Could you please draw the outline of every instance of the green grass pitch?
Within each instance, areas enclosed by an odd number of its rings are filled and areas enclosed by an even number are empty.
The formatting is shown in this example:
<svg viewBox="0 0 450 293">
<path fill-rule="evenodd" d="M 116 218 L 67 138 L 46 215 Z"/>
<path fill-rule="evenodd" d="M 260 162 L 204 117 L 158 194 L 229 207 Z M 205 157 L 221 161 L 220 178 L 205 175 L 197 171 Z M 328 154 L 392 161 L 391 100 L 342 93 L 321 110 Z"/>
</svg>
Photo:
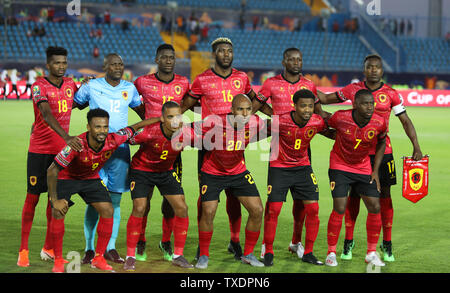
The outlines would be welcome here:
<svg viewBox="0 0 450 293">
<path fill-rule="evenodd" d="M 450 174 L 450 133 L 446 125 L 450 108 L 425 108 L 409 107 L 408 113 L 416 128 L 423 153 L 430 155 L 430 177 L 429 196 L 414 204 L 401 197 L 401 156 L 412 154 L 412 147 L 397 118 L 391 116 L 390 131 L 396 163 L 398 184 L 391 189 L 394 207 L 393 250 L 396 260 L 380 269 L 384 273 L 450 273 L 448 253 L 450 245 L 450 197 L 448 193 Z M 52 263 L 40 261 L 39 252 L 43 245 L 46 229 L 45 207 L 47 200 L 44 193 L 37 207 L 30 237 L 30 268 L 21 268 L 16 265 L 20 242 L 21 212 L 26 192 L 26 159 L 31 125 L 34 119 L 31 101 L 0 101 L 1 138 L 0 173 L 0 222 L 1 230 L 0 273 L 51 273 Z M 211 244 L 209 267 L 204 271 L 195 270 L 189 272 L 224 273 L 365 273 L 367 267 L 364 261 L 366 250 L 365 223 L 367 212 L 363 205 L 355 229 L 356 246 L 353 251 L 353 261 L 339 261 L 339 266 L 334 268 L 323 266 L 319 267 L 304 263 L 289 253 L 287 248 L 292 236 L 292 199 L 289 195 L 281 213 L 274 245 L 275 253 L 274 266 L 265 268 L 254 268 L 236 261 L 226 250 L 229 239 L 229 227 L 225 207 L 225 196 L 223 193 L 214 224 L 214 232 Z M 332 205 L 327 172 L 332 141 L 318 135 L 312 142 L 312 165 L 319 183 L 320 193 L 319 207 L 320 229 L 315 245 L 315 255 L 323 262 L 327 253 L 326 232 L 328 219 Z M 162 255 L 157 246 L 161 237 L 161 197 L 156 190 L 153 196 L 147 229 L 147 247 L 148 261 L 136 263 L 136 273 L 182 273 L 186 270 L 175 267 L 162 259 Z M 196 202 L 198 197 L 197 168 L 197 151 L 191 149 L 183 152 L 183 185 L 189 209 L 190 225 L 184 254 L 188 260 L 193 260 L 197 246 Z M 85 204 L 78 195 L 72 197 L 75 203 L 66 217 L 66 230 L 64 239 L 63 256 L 74 250 L 83 255 L 85 244 L 83 228 Z M 264 205 L 266 200 L 267 162 L 262 161 L 260 157 L 267 157 L 267 144 L 260 144 L 258 150 L 246 150 L 247 167 L 251 171 L 256 182 Z M 126 224 L 131 211 L 132 203 L 129 193 L 124 193 L 121 205 L 121 227 L 116 247 L 123 257 L 126 253 Z M 73 110 L 70 134 L 77 135 L 86 130 L 86 111 Z M 248 215 L 244 208 L 240 241 L 244 243 L 244 227 Z M 338 256 L 342 251 L 344 233 L 342 229 L 338 246 Z M 81 272 L 90 273 L 99 272 L 87 266 L 81 266 Z M 254 251 L 259 256 L 263 232 Z M 138 120 L 137 115 L 130 111 L 130 124 Z M 124 272 L 121 265 L 112 264 L 116 272 Z M 328 106 L 326 110 L 333 112 L 342 107 Z M 137 150 L 138 146 L 132 146 L 132 154 Z"/>
</svg>

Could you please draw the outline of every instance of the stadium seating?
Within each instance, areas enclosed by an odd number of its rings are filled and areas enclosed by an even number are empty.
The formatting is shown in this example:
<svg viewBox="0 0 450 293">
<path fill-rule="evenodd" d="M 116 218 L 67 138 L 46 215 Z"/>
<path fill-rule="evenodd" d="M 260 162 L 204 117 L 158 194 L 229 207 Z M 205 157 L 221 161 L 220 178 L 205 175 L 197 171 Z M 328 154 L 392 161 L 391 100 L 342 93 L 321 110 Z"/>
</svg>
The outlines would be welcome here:
<svg viewBox="0 0 450 293">
<path fill-rule="evenodd" d="M 142 28 L 131 26 L 128 31 L 123 31 L 119 25 L 108 25 L 102 24 L 92 27 L 88 24 L 82 23 L 42 23 L 47 33 L 42 37 L 27 37 L 27 31 L 32 31 L 35 26 L 35 22 L 23 22 L 20 26 L 7 26 L 8 33 L 6 49 L 9 59 L 37 59 L 42 60 L 45 56 L 45 47 L 52 45 L 58 45 L 68 48 L 70 61 L 87 61 L 89 62 L 93 60 L 93 50 L 96 45 L 99 48 L 101 56 L 111 52 L 117 52 L 124 58 L 125 62 L 147 62 L 154 59 L 157 46 L 163 42 L 158 30 L 151 27 Z M 102 30 L 102 38 L 90 37 L 90 33 L 93 28 Z M 0 32 L 3 36 L 3 25 Z"/>
<path fill-rule="evenodd" d="M 238 67 L 256 67 L 268 69 L 272 68 L 276 69 L 281 67 L 282 53 L 286 48 L 293 47 L 299 47 L 303 53 L 303 65 L 305 69 L 322 69 L 326 66 L 338 70 L 359 70 L 361 67 L 361 61 L 369 52 L 362 44 L 359 40 L 356 35 L 343 33 L 331 33 L 309 32 L 271 31 L 267 30 L 251 31 L 246 31 L 227 29 L 220 30 L 214 29 L 209 32 L 209 38 L 208 42 L 201 42 L 196 45 L 199 51 L 210 51 L 210 42 L 217 37 L 224 36 L 228 37 L 233 41 L 235 54 L 234 59 L 234 65 Z"/>
</svg>

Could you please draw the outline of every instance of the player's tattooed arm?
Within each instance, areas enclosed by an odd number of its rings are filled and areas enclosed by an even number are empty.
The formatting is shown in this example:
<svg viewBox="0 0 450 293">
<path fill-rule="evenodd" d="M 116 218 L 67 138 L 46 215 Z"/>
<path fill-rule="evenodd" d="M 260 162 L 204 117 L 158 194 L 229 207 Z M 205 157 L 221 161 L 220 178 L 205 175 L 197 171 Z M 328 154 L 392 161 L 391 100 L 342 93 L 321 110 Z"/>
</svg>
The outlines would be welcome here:
<svg viewBox="0 0 450 293">
<path fill-rule="evenodd" d="M 69 207 L 68 203 L 65 199 L 57 200 L 57 190 L 56 188 L 57 184 L 57 180 L 60 169 L 60 167 L 53 162 L 50 166 L 47 171 L 47 179 L 48 193 L 51 205 L 53 209 L 53 215 L 57 218 L 62 218 L 67 212 Z"/>
<path fill-rule="evenodd" d="M 61 137 L 63 138 L 66 143 L 67 144 L 75 150 L 79 152 L 83 149 L 81 142 L 81 140 L 76 136 L 70 136 L 61 126 L 53 115 L 51 111 L 50 105 L 46 102 L 42 102 L 38 104 L 38 107 L 41 113 L 44 120 L 50 127 L 53 130 Z"/>
</svg>

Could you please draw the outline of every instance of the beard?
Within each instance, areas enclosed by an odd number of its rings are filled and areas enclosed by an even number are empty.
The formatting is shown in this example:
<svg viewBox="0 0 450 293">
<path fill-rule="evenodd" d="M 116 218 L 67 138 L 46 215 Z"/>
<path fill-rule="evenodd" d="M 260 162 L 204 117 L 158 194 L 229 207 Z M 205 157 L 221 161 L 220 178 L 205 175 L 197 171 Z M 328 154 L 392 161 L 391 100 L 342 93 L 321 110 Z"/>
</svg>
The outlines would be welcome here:
<svg viewBox="0 0 450 293">
<path fill-rule="evenodd" d="M 218 65 L 223 69 L 228 69 L 232 66 L 233 60 L 234 59 L 231 59 L 229 64 L 225 64 L 216 57 L 216 61 L 215 59 L 217 65 Z"/>
</svg>

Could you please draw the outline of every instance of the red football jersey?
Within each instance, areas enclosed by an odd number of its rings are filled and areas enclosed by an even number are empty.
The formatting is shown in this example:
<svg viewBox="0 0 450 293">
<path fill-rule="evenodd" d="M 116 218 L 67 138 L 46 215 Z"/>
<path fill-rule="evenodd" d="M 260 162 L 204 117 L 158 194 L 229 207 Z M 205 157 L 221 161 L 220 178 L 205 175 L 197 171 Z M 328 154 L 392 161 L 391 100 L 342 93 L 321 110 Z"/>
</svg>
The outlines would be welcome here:
<svg viewBox="0 0 450 293">
<path fill-rule="evenodd" d="M 140 77 L 135 80 L 134 84 L 139 93 L 142 97 L 145 107 L 145 119 L 161 116 L 162 106 L 166 101 L 173 101 L 180 103 L 183 98 L 189 91 L 189 82 L 187 78 L 183 76 L 175 74 L 172 80 L 168 82 L 163 81 L 158 78 L 157 74 L 152 74 L 146 75 Z"/>
<path fill-rule="evenodd" d="M 58 179 L 70 179 L 79 180 L 96 179 L 100 178 L 98 173 L 117 148 L 132 137 L 134 132 L 132 128 L 128 127 L 123 129 L 122 129 L 115 133 L 110 133 L 108 134 L 103 146 L 100 151 L 96 152 L 89 146 L 87 139 L 87 132 L 86 132 L 78 136 L 82 139 L 83 150 L 80 152 L 74 151 L 68 146 L 64 147 L 55 157 L 55 163 L 64 169 L 58 174 Z"/>
<path fill-rule="evenodd" d="M 32 132 L 30 138 L 29 152 L 44 154 L 57 154 L 65 145 L 65 141 L 54 131 L 50 127 L 43 118 L 38 106 L 39 103 L 43 102 L 47 102 L 51 108 L 51 112 L 62 128 L 68 133 L 69 131 L 71 113 L 74 94 L 78 89 L 74 81 L 70 78 L 63 77 L 63 82 L 59 88 L 53 84 L 46 78 L 39 78 L 32 86 L 32 96 L 35 120 L 32 127 Z"/>
<path fill-rule="evenodd" d="M 406 110 L 403 104 L 403 99 L 398 92 L 387 85 L 383 83 L 380 88 L 375 90 L 371 91 L 373 95 L 375 104 L 375 113 L 383 117 L 386 121 L 387 127 L 389 127 L 389 121 L 390 115 L 392 110 L 396 116 L 397 116 L 405 112 Z M 338 98 L 342 100 L 342 101 L 349 100 L 353 103 L 356 92 L 362 89 L 368 89 L 364 81 L 356 83 L 350 84 L 338 91 L 337 94 Z M 386 139 L 386 149 L 385 154 L 389 154 L 392 153 L 392 148 L 389 136 Z M 375 154 L 375 149 L 372 149 L 370 154 Z"/>
<path fill-rule="evenodd" d="M 305 126 L 301 127 L 295 122 L 292 116 L 294 112 L 290 112 L 284 114 L 279 117 L 278 131 L 274 130 L 277 128 L 272 127 L 272 138 L 271 145 L 270 166 L 275 167 L 286 168 L 302 166 L 311 165 L 308 154 L 308 149 L 311 141 L 316 134 L 327 129 L 327 126 L 322 118 L 318 114 L 313 114 L 308 122 Z M 275 121 L 272 122 L 274 125 Z"/>
<path fill-rule="evenodd" d="M 347 110 L 340 110 L 334 113 L 328 121 L 328 125 L 336 130 L 336 139 L 330 155 L 330 169 L 335 169 L 353 173 L 370 175 L 372 172 L 369 155 L 370 150 L 376 147 L 378 139 L 382 139 L 386 136 L 387 130 L 387 126 L 384 118 L 378 114 L 374 113 L 369 123 L 361 128 L 355 123 L 353 116 L 353 109 Z"/>
<path fill-rule="evenodd" d="M 233 68 L 231 73 L 228 77 L 223 77 L 217 74 L 213 69 L 209 69 L 197 76 L 192 84 L 189 94 L 192 97 L 200 100 L 202 113 L 202 119 L 212 114 L 225 114 L 229 113 L 231 108 L 233 97 L 238 94 L 249 94 L 252 89 L 247 75 L 245 72 L 239 71 Z"/>
<path fill-rule="evenodd" d="M 248 123 L 242 129 L 235 129 L 231 121 L 234 117 L 231 115 L 212 115 L 200 123 L 196 123 L 195 128 L 198 134 L 201 134 L 203 141 L 203 147 L 206 151 L 203 160 L 201 171 L 214 175 L 236 175 L 246 171 L 246 167 L 245 163 L 244 154 L 245 149 L 249 143 L 258 140 L 258 135 L 266 129 L 264 121 L 256 115 L 252 115 Z"/>
<path fill-rule="evenodd" d="M 262 86 L 257 97 L 261 102 L 263 97 L 267 99 L 271 99 L 273 114 L 277 115 L 281 115 L 289 112 L 295 110 L 293 101 L 292 100 L 293 95 L 298 91 L 302 89 L 307 89 L 313 92 L 316 97 L 315 103 L 320 102 L 317 98 L 317 91 L 316 87 L 312 81 L 302 76 L 300 78 L 297 82 L 293 83 L 286 80 L 282 74 L 278 75 L 270 78 L 265 81 Z M 264 97 L 259 96 L 261 95 Z"/>
<path fill-rule="evenodd" d="M 140 144 L 140 148 L 135 154 L 132 159 L 131 168 L 143 171 L 152 172 L 163 172 L 171 170 L 176 159 L 185 146 L 191 145 L 194 138 L 194 131 L 192 127 L 188 126 L 183 126 L 180 131 L 171 138 L 166 137 L 163 132 L 161 123 L 156 123 L 146 127 L 130 139 L 130 144 Z"/>
</svg>

